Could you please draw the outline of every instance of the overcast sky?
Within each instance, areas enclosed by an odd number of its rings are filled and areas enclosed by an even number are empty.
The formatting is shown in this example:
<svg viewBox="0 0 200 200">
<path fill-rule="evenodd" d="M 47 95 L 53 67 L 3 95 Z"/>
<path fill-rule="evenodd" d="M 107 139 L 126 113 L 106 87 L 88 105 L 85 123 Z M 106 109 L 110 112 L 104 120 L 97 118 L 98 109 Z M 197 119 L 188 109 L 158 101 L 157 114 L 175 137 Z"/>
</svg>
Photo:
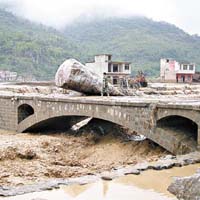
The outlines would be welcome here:
<svg viewBox="0 0 200 200">
<path fill-rule="evenodd" d="M 81 16 L 82 19 L 86 18 L 103 17 L 116 16 L 125 17 L 137 15 L 143 15 L 158 21 L 165 21 L 174 24 L 188 32 L 192 34 L 200 34 L 200 0 L 0 0 L 0 3 L 9 5 L 9 9 L 17 14 L 37 22 L 52 26 L 56 28 L 61 28 L 67 24 L 72 22 Z"/>
</svg>

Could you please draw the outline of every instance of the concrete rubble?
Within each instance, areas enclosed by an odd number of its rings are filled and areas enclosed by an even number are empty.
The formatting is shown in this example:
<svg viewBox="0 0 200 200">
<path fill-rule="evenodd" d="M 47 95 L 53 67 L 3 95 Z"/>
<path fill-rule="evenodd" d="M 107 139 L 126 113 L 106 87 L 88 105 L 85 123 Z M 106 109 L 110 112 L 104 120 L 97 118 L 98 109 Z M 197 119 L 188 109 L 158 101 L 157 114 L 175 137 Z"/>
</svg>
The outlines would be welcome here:
<svg viewBox="0 0 200 200">
<path fill-rule="evenodd" d="M 194 101 L 200 99 L 200 85 L 193 84 L 193 85 L 189 84 L 185 84 L 163 83 L 149 83 L 147 88 L 129 89 L 125 91 L 122 91 L 119 93 L 128 94 L 122 97 L 115 97 L 116 98 L 122 98 L 131 101 L 131 98 L 136 98 L 151 99 L 156 102 L 169 99 L 171 101 L 176 102 L 180 104 L 182 100 L 192 100 Z M 64 89 L 60 87 L 55 86 L 55 83 L 46 83 L 38 82 L 36 83 L 14 83 L 0 84 L 0 94 L 3 95 L 18 96 L 22 96 L 27 95 L 37 97 L 51 97 L 58 98 L 75 97 L 86 96 L 84 93 L 73 90 L 68 89 Z M 90 98 L 96 99 L 99 96 L 94 96 Z M 114 97 L 109 97 L 112 102 L 112 98 Z M 100 89 L 99 92 L 100 95 Z M 117 99 L 114 100 L 117 101 Z"/>
<path fill-rule="evenodd" d="M 192 176 L 180 178 L 175 178 L 171 185 L 168 188 L 169 191 L 173 194 L 179 199 L 184 200 L 200 200 L 200 170 L 198 170 L 197 173 Z"/>
<path fill-rule="evenodd" d="M 35 96 L 41 96 L 60 97 L 70 97 L 77 96 L 75 97 L 84 96 L 84 94 L 76 91 L 70 90 L 65 90 L 54 85 L 54 83 L 45 83 L 39 82 L 37 83 L 10 83 L 4 84 L 0 83 L 0 94 L 3 95 L 9 95 L 13 96 L 17 95 L 21 96 L 26 95 L 37 97 Z"/>
</svg>

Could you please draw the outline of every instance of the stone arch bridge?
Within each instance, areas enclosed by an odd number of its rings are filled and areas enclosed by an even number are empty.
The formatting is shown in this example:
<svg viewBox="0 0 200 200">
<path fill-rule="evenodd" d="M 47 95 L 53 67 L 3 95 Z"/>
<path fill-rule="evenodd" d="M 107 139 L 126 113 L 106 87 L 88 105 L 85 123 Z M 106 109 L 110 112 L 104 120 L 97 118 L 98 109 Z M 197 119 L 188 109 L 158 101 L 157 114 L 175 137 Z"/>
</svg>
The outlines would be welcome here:
<svg viewBox="0 0 200 200">
<path fill-rule="evenodd" d="M 0 96 L 0 128 L 20 132 L 27 132 L 35 129 L 39 130 L 49 128 L 60 128 L 66 126 L 71 116 L 84 117 L 91 117 L 104 120 L 118 124 L 138 133 L 144 135 L 149 139 L 158 144 L 167 150 L 175 154 L 189 152 L 197 149 L 200 144 L 200 113 L 199 106 L 190 102 L 180 105 L 167 102 L 158 103 L 151 101 L 131 98 L 127 99 L 123 97 L 106 97 L 102 98 L 98 97 L 68 97 L 64 99 L 63 98 L 43 97 L 34 97 L 24 96 Z"/>
</svg>

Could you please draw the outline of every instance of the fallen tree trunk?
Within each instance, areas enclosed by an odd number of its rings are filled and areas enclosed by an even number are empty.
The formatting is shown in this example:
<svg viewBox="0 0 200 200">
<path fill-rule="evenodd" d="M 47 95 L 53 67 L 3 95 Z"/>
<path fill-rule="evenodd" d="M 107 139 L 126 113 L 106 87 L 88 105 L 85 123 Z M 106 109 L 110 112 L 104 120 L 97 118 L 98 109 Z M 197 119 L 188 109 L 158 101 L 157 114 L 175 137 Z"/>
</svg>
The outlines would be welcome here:
<svg viewBox="0 0 200 200">
<path fill-rule="evenodd" d="M 61 87 L 65 89 L 69 89 L 73 90 L 87 94 L 93 95 L 97 95 L 101 94 L 103 83 L 102 79 L 96 74 L 87 69 L 88 68 L 76 60 L 74 59 L 68 59 L 61 65 L 57 71 L 55 78 L 55 84 L 59 87 Z M 109 94 L 115 96 L 121 96 L 124 94 L 112 85 L 110 83 L 108 86 Z"/>
</svg>

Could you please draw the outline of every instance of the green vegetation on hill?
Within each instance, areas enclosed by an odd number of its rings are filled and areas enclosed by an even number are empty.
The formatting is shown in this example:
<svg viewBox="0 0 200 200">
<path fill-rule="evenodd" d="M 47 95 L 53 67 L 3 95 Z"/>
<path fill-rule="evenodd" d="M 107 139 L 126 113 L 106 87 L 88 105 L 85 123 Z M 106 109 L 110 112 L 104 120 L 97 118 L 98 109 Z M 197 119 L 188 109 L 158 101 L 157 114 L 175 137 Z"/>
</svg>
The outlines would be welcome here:
<svg viewBox="0 0 200 200">
<path fill-rule="evenodd" d="M 79 57 L 78 51 L 77 47 L 62 36 L 61 34 L 50 28 L 35 24 L 15 16 L 10 13 L 0 10 L 0 69 L 6 69 L 16 71 L 20 74 L 25 76 L 30 74 L 34 76 L 38 79 L 48 79 L 53 77 L 55 73 L 58 66 L 62 62 L 67 58 L 72 57 Z"/>
<path fill-rule="evenodd" d="M 45 79 L 52 79 L 59 65 L 66 59 L 70 57 L 76 58 L 82 62 L 92 61 L 95 54 L 105 53 L 109 53 L 113 54 L 113 59 L 118 60 L 131 61 L 134 73 L 139 69 L 143 69 L 148 75 L 155 76 L 159 75 L 159 62 L 160 58 L 165 57 L 173 58 L 179 61 L 187 61 L 196 62 L 197 66 L 200 66 L 200 37 L 196 36 L 191 36 L 173 25 L 162 22 L 156 22 L 143 17 L 121 18 L 113 18 L 98 20 L 97 19 L 89 22 L 76 22 L 72 25 L 68 25 L 62 32 L 57 31 L 51 28 L 36 24 L 17 17 L 10 13 L 0 9 L 0 69 L 16 71 L 22 75 L 34 75 L 38 80 Z"/>
<path fill-rule="evenodd" d="M 143 69 L 147 74 L 155 76 L 159 74 L 159 64 L 160 58 L 166 57 L 173 58 L 179 61 L 187 61 L 196 62 L 200 67 L 200 37 L 190 35 L 173 25 L 163 22 L 156 22 L 144 17 L 134 17 L 132 18 L 114 18 L 94 21 L 87 23 L 77 23 L 72 26 L 66 27 L 64 32 L 66 37 L 70 40 L 72 40 L 80 45 L 80 48 L 88 58 L 93 57 L 94 54 L 105 53 L 110 53 L 114 55 L 114 59 L 126 60 L 132 62 L 133 70 Z"/>
</svg>

